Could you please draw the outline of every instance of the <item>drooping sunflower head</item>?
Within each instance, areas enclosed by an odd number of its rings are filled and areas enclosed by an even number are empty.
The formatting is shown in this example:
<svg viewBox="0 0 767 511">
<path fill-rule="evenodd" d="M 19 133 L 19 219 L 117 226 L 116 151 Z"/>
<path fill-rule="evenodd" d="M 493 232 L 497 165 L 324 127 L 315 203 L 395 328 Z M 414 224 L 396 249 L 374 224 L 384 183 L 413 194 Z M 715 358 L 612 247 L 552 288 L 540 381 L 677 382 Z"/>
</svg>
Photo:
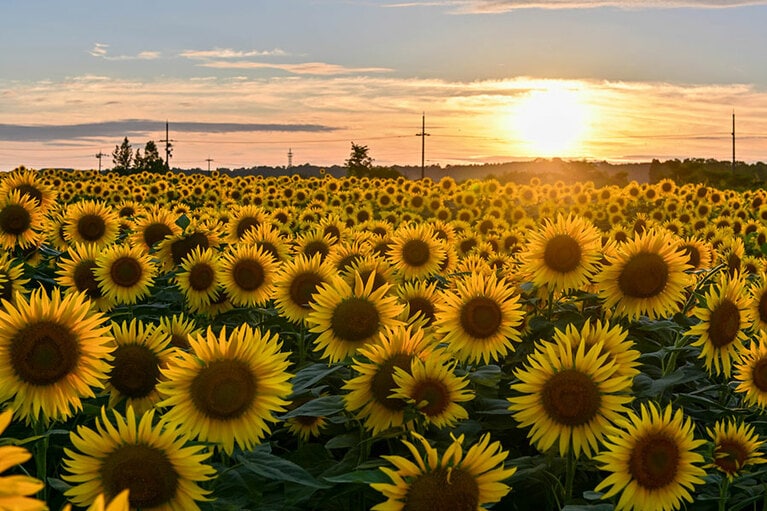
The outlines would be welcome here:
<svg viewBox="0 0 767 511">
<path fill-rule="evenodd" d="M 17 294 L 15 305 L 4 301 L 4 310 L 0 311 L 0 394 L 0 402 L 10 401 L 18 416 L 30 422 L 37 420 L 66 419 L 81 407 L 81 398 L 95 396 L 93 389 L 103 388 L 113 348 L 109 328 L 103 324 L 106 318 L 91 309 L 89 302 L 82 293 L 63 294 L 57 287 L 49 294 L 41 288 L 26 298 Z"/>
<path fill-rule="evenodd" d="M 414 461 L 398 455 L 383 456 L 395 469 L 381 467 L 382 471 L 391 479 L 392 483 L 372 483 L 371 487 L 382 493 L 388 500 L 373 507 L 373 511 L 424 511 L 437 509 L 447 511 L 471 511 L 483 509 L 485 505 L 499 501 L 510 491 L 509 486 L 503 482 L 516 473 L 516 468 L 504 468 L 503 463 L 508 454 L 497 441 L 491 443 L 489 434 L 484 435 L 464 453 L 464 435 L 455 438 L 442 453 L 430 445 L 424 437 L 414 432 L 413 437 L 420 443 L 421 450 L 407 440 L 403 441 Z"/>
<path fill-rule="evenodd" d="M 616 253 L 608 256 L 608 263 L 595 278 L 606 308 L 615 308 L 616 313 L 627 316 L 631 319 L 644 315 L 656 318 L 676 312 L 683 300 L 686 287 L 691 278 L 686 272 L 690 267 L 684 252 L 679 249 L 678 239 L 669 232 L 662 230 L 648 230 L 619 246 Z"/>
<path fill-rule="evenodd" d="M 749 470 L 751 466 L 767 462 L 761 451 L 765 441 L 759 439 L 754 426 L 743 422 L 739 423 L 731 419 L 727 421 L 717 421 L 713 428 L 707 428 L 707 434 L 713 445 L 712 462 L 704 468 L 715 468 L 726 476 L 731 481 Z"/>
<path fill-rule="evenodd" d="M 200 510 L 196 502 L 207 500 L 206 495 L 210 492 L 200 487 L 200 483 L 208 481 L 216 471 L 204 463 L 210 455 L 201 445 L 187 446 L 187 439 L 180 431 L 168 428 L 162 423 L 154 423 L 154 409 L 138 417 L 132 407 L 128 407 L 125 417 L 113 409 L 114 425 L 110 422 L 106 409 L 102 408 L 101 417 L 96 419 L 96 430 L 81 426 L 69 434 L 74 449 L 65 449 L 66 457 L 62 463 L 66 472 L 62 477 L 74 485 L 65 494 L 77 505 L 86 506 L 94 502 L 101 493 L 110 501 L 127 489 L 131 508 L 142 509 L 177 509 Z"/>
</svg>

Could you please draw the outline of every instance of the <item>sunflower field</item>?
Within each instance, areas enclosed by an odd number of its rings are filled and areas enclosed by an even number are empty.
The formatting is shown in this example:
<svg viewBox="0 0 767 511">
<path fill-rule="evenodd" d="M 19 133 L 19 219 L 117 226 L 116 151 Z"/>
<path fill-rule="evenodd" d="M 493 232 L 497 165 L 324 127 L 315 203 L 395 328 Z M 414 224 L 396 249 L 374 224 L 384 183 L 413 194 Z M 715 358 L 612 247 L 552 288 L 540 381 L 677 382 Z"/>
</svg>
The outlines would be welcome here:
<svg viewBox="0 0 767 511">
<path fill-rule="evenodd" d="M 218 172 L 117 175 L 82 171 L 35 171 L 19 168 L 0 180 L 0 510 L 374 510 L 381 511 L 568 510 L 767 510 L 767 191 L 732 191 L 703 184 L 678 186 L 672 181 L 603 187 L 588 183 L 501 183 L 495 180 L 431 180 L 230 176 Z"/>
</svg>

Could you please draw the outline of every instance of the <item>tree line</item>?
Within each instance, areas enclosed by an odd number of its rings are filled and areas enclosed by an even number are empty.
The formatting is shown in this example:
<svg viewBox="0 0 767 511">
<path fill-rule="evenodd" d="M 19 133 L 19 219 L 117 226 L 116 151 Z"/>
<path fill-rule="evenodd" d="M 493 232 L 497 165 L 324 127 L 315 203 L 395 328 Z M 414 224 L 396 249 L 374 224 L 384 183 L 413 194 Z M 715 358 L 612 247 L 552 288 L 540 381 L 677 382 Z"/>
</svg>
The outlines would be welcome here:
<svg viewBox="0 0 767 511">
<path fill-rule="evenodd" d="M 136 173 L 144 171 L 160 173 L 170 170 L 168 164 L 160 155 L 159 151 L 155 142 L 151 140 L 146 143 L 142 154 L 141 149 L 137 148 L 134 153 L 133 148 L 129 141 L 128 137 L 125 137 L 122 143 L 116 146 L 112 154 L 112 158 L 113 164 L 112 171 L 122 175 Z"/>
</svg>

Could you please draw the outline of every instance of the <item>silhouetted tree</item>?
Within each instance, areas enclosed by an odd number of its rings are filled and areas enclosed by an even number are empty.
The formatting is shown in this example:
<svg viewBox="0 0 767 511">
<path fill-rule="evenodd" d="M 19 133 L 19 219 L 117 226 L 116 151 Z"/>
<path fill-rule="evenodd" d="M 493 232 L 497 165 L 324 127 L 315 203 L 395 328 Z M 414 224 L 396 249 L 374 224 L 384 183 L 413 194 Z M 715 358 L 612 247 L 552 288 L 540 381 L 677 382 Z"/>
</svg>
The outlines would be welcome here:
<svg viewBox="0 0 767 511">
<path fill-rule="evenodd" d="M 347 174 L 349 176 L 364 176 L 369 175 L 372 167 L 373 160 L 368 153 L 368 147 L 363 145 L 358 145 L 351 141 L 351 151 L 349 159 L 346 160 Z"/>
<path fill-rule="evenodd" d="M 145 170 L 149 172 L 161 173 L 166 170 L 165 162 L 161 157 L 154 141 L 151 140 L 146 143 L 143 156 L 141 155 L 141 151 L 137 149 L 134 160 L 136 172 Z"/>
<path fill-rule="evenodd" d="M 112 154 L 113 164 L 113 171 L 121 173 L 127 173 L 131 168 L 134 159 L 132 147 L 127 137 L 125 137 L 121 145 L 116 145 Z"/>
</svg>

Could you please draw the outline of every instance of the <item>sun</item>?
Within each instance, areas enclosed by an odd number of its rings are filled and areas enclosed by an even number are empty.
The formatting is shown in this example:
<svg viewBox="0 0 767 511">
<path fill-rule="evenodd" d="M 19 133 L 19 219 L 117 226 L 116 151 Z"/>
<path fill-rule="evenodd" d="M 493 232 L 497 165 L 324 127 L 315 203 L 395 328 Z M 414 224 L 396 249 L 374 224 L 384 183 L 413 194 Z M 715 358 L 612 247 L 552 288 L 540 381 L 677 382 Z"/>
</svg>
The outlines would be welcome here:
<svg viewBox="0 0 767 511">
<path fill-rule="evenodd" d="M 592 110 L 588 104 L 586 91 L 578 85 L 557 82 L 544 84 L 529 91 L 516 104 L 512 105 L 506 122 L 515 140 L 518 140 L 527 156 L 542 157 L 582 156 L 584 151 L 583 144 L 588 134 L 593 115 Z"/>
</svg>

